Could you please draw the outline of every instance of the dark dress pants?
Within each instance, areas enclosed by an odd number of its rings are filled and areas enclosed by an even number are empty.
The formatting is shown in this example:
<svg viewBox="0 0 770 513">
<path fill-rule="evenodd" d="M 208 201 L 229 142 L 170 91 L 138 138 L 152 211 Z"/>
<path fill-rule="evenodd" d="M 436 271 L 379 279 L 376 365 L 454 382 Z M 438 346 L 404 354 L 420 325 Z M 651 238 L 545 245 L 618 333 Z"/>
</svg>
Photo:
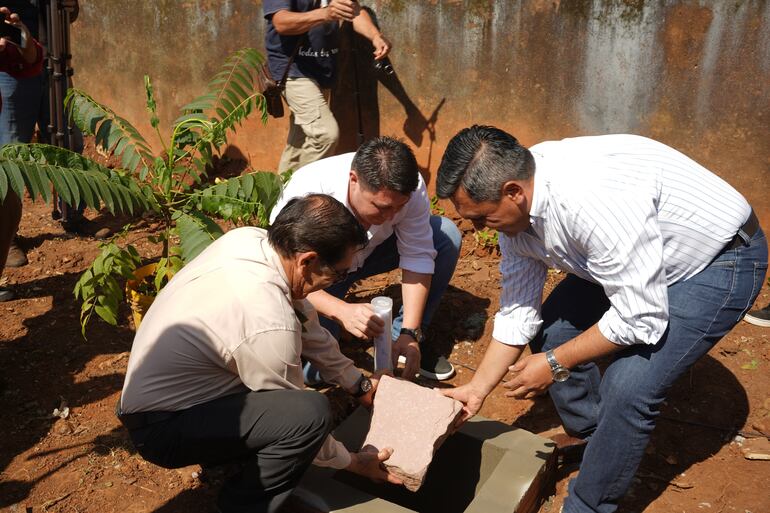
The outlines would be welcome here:
<svg viewBox="0 0 770 513">
<path fill-rule="evenodd" d="M 331 415 L 327 398 L 315 391 L 293 390 L 251 391 L 227 396 L 182 411 L 168 419 L 137 429 L 129 429 L 131 438 L 138 451 L 146 460 L 166 468 L 177 468 L 193 464 L 212 465 L 235 462 L 242 463 L 242 471 L 225 483 L 217 503 L 221 513 L 272 513 L 277 511 L 288 497 L 316 455 L 331 429 Z"/>
</svg>

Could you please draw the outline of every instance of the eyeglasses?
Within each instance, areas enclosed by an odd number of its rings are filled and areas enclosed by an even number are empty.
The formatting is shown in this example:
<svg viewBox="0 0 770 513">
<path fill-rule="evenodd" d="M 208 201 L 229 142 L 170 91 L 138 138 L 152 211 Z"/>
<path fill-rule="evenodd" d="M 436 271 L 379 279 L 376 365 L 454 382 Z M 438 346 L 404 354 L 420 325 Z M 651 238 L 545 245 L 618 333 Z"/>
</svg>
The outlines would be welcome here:
<svg viewBox="0 0 770 513">
<path fill-rule="evenodd" d="M 342 270 L 336 269 L 330 265 L 324 265 L 330 272 L 333 278 L 333 283 L 339 283 L 344 281 L 350 276 L 350 272 L 347 268 Z"/>
</svg>

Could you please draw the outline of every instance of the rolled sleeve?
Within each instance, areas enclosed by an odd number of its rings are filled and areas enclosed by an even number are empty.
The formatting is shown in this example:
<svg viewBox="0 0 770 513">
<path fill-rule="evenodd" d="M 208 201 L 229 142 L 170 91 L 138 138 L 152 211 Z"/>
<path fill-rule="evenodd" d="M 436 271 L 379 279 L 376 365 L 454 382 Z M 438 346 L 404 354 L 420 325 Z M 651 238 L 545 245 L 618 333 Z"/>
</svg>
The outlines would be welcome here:
<svg viewBox="0 0 770 513">
<path fill-rule="evenodd" d="M 351 360 L 343 355 L 335 338 L 324 328 L 319 323 L 317 312 L 307 300 L 295 301 L 295 308 L 301 311 L 306 319 L 303 323 L 302 342 L 302 355 L 318 368 L 324 381 L 337 384 L 349 391 L 353 390 L 361 375 L 360 371 L 355 366 Z"/>
<path fill-rule="evenodd" d="M 336 440 L 329 434 L 313 462 L 314 465 L 322 467 L 328 467 L 336 469 L 343 469 L 349 466 L 352 459 L 350 452 L 345 447 L 342 443 Z"/>
<path fill-rule="evenodd" d="M 545 264 L 537 260 L 515 254 L 514 249 L 514 242 L 511 237 L 500 234 L 499 239 L 502 256 L 500 267 L 502 278 L 502 290 L 500 298 L 500 308 L 495 317 L 493 333 L 493 338 L 507 345 L 519 346 L 528 344 L 537 334 L 542 324 L 540 312 L 543 288 L 548 269 Z"/>
<path fill-rule="evenodd" d="M 592 278 L 601 285 L 610 302 L 610 308 L 599 321 L 598 328 L 607 339 L 618 345 L 656 344 L 667 328 L 669 316 L 668 305 L 668 294 L 663 257 L 663 242 L 655 206 L 631 195 L 617 195 L 612 198 L 587 197 L 583 199 L 592 202 L 591 209 L 578 209 L 574 225 L 579 231 L 578 236 L 587 249 L 587 269 Z M 600 220 L 610 217 L 616 217 L 616 224 L 624 227 L 622 232 L 604 232 L 602 227 L 607 225 Z"/>
<path fill-rule="evenodd" d="M 412 194 L 404 210 L 400 215 L 400 221 L 393 226 L 397 239 L 397 244 L 400 260 L 399 265 L 401 269 L 424 274 L 434 274 L 436 253 L 433 241 L 433 232 L 430 222 L 430 204 L 424 182 L 420 177 L 418 188 Z"/>
</svg>

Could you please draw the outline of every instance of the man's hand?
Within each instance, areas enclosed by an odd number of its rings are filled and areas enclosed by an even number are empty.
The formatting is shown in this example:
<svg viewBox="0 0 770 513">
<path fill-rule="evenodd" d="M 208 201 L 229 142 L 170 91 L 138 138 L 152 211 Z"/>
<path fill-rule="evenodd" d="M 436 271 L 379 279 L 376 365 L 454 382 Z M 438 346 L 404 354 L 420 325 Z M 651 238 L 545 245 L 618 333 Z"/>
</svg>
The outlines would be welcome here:
<svg viewBox="0 0 770 513">
<path fill-rule="evenodd" d="M 528 399 L 544 393 L 553 382 L 552 372 L 544 353 L 538 353 L 523 358 L 513 365 L 509 366 L 509 371 L 515 374 L 514 377 L 503 385 L 509 391 L 505 393 L 505 397 L 512 397 L 518 399 Z"/>
<path fill-rule="evenodd" d="M 338 320 L 347 331 L 356 338 L 367 339 L 375 337 L 381 334 L 384 328 L 384 322 L 380 317 L 376 315 L 372 306 L 366 303 L 345 303 L 338 315 Z"/>
<path fill-rule="evenodd" d="M 459 401 L 463 404 L 463 411 L 455 424 L 454 429 L 456 429 L 466 421 L 478 413 L 481 408 L 486 397 L 486 395 L 475 387 L 472 382 L 456 388 L 438 390 L 444 395 Z"/>
<path fill-rule="evenodd" d="M 392 47 L 392 43 L 386 38 L 381 34 L 377 34 L 372 40 L 372 44 L 374 48 L 374 52 L 373 52 L 375 60 L 380 60 L 386 57 L 390 51 Z"/>
<path fill-rule="evenodd" d="M 372 384 L 371 390 L 362 396 L 358 398 L 358 402 L 367 409 L 371 409 L 373 404 L 374 396 L 376 392 L 380 378 L 386 374 L 392 376 L 393 374 L 391 370 L 387 369 L 385 370 L 381 370 L 376 372 L 369 377 Z"/>
<path fill-rule="evenodd" d="M 393 453 L 393 448 L 386 448 L 378 452 L 370 451 L 363 451 L 356 453 L 351 453 L 351 462 L 347 469 L 351 472 L 367 477 L 376 482 L 387 482 L 399 485 L 404 483 L 385 468 L 383 464 Z"/>
<path fill-rule="evenodd" d="M 401 334 L 393 345 L 392 350 L 393 367 L 396 368 L 398 364 L 398 359 L 400 355 L 404 356 L 406 360 L 405 366 L 401 376 L 406 379 L 413 380 L 419 369 L 421 358 L 421 354 L 418 342 L 413 338 L 407 334 Z"/>
<path fill-rule="evenodd" d="M 326 9 L 326 13 L 327 21 L 351 21 L 359 15 L 361 8 L 357 1 L 349 0 L 331 0 Z"/>
<path fill-rule="evenodd" d="M 31 34 L 27 26 L 21 20 L 18 14 L 12 13 L 8 7 L 0 7 L 0 23 L 5 23 L 15 27 L 21 31 L 22 35 L 22 40 L 27 42 L 26 47 L 19 50 L 24 60 L 28 63 L 33 63 L 38 59 L 37 50 L 32 40 Z M 8 42 L 5 38 L 0 38 L 0 52 L 4 51 Z"/>
</svg>

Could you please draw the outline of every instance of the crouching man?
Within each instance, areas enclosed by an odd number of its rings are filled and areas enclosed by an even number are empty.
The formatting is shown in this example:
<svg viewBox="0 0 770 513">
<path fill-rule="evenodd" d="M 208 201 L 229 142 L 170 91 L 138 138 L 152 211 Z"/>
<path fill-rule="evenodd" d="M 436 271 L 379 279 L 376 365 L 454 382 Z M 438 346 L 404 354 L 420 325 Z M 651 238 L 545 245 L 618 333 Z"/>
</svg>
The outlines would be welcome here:
<svg viewBox="0 0 770 513">
<path fill-rule="evenodd" d="M 344 278 L 355 253 L 367 243 L 366 233 L 346 207 L 328 195 L 311 195 L 289 203 L 268 230 L 249 227 L 235 229 L 222 236 L 174 276 L 156 299 L 139 328 L 134 341 L 118 413 L 139 453 L 148 461 L 170 469 L 195 464 L 242 463 L 242 472 L 225 483 L 217 503 L 221 512 L 276 511 L 288 497 L 310 463 L 348 470 L 374 479 L 400 483 L 381 466 L 391 452 L 352 454 L 330 436 L 331 416 L 326 396 L 304 389 L 300 356 L 314 363 L 326 381 L 338 384 L 369 406 L 377 383 L 364 377 L 340 351 L 336 340 L 319 325 L 317 314 L 305 297 Z"/>
</svg>

